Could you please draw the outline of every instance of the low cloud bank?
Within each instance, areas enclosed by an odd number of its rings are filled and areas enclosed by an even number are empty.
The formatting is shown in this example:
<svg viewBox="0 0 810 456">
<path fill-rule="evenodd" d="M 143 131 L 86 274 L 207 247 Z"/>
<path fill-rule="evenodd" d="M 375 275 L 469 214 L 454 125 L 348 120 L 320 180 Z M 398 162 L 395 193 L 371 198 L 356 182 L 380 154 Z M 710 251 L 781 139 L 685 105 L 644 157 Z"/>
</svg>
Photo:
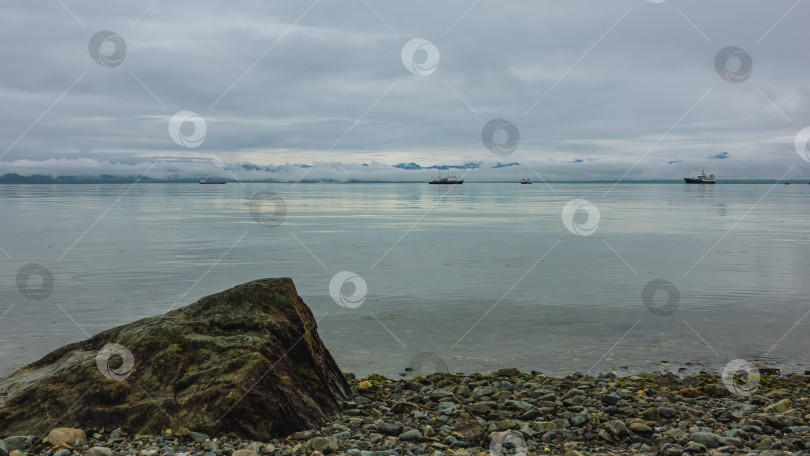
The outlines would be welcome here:
<svg viewBox="0 0 810 456">
<path fill-rule="evenodd" d="M 595 160 L 572 163 L 560 161 L 531 162 L 525 161 L 504 162 L 495 160 L 444 164 L 422 165 L 415 163 L 385 164 L 377 162 L 361 163 L 322 162 L 311 165 L 288 163 L 277 165 L 260 165 L 244 162 L 225 163 L 209 160 L 182 160 L 156 157 L 135 161 L 106 161 L 87 158 L 34 160 L 26 159 L 0 163 L 0 175 L 37 176 L 48 176 L 52 178 L 77 177 L 85 179 L 110 178 L 137 178 L 141 176 L 144 181 L 184 181 L 204 179 L 224 179 L 228 181 L 325 182 L 423 182 L 439 176 L 454 175 L 469 181 L 518 181 L 523 178 L 530 178 L 538 182 L 545 180 L 561 180 L 582 181 L 595 180 L 614 181 L 621 178 L 625 180 L 676 180 L 705 168 L 722 179 L 737 178 L 778 178 L 785 171 L 762 169 L 761 175 L 751 176 L 745 166 L 735 166 L 733 160 L 724 160 L 722 169 L 711 169 L 703 163 L 694 163 L 677 160 L 658 164 L 633 166 L 632 162 L 601 163 Z"/>
</svg>

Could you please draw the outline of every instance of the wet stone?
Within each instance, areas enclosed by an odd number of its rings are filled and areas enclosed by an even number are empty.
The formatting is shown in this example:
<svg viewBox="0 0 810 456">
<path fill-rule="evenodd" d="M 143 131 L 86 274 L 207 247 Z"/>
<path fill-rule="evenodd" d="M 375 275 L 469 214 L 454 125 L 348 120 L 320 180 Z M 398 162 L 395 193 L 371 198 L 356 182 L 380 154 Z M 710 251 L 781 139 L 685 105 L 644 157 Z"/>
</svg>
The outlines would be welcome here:
<svg viewBox="0 0 810 456">
<path fill-rule="evenodd" d="M 652 433 L 653 429 L 649 426 L 644 423 L 640 422 L 635 422 L 630 424 L 629 429 L 634 432 L 637 433 L 643 434 Z"/>
<path fill-rule="evenodd" d="M 377 426 L 377 430 L 383 434 L 393 436 L 397 436 L 403 432 L 403 425 L 395 423 L 386 423 Z"/>
<path fill-rule="evenodd" d="M 685 451 L 696 454 L 701 454 L 706 452 L 708 448 L 704 445 L 700 443 L 696 442 L 693 442 L 689 444 L 684 448 Z"/>
<path fill-rule="evenodd" d="M 784 413 L 791 409 L 790 401 L 786 399 L 781 400 L 764 408 L 766 412 L 772 411 L 778 413 Z"/>
<path fill-rule="evenodd" d="M 327 454 L 337 451 L 339 446 L 337 438 L 333 437 L 315 437 L 307 442 L 306 447 L 309 451 L 318 451 Z"/>
<path fill-rule="evenodd" d="M 410 441 L 422 441 L 423 437 L 422 433 L 417 430 L 413 429 L 405 432 L 399 435 L 399 440 Z"/>
<path fill-rule="evenodd" d="M 440 402 L 437 407 L 439 412 L 445 415 L 453 415 L 457 413 L 457 410 L 454 403 L 450 402 Z"/>
<path fill-rule="evenodd" d="M 614 420 L 605 424 L 605 427 L 614 435 L 620 437 L 629 435 L 629 431 L 625 423 L 619 420 Z"/>
<path fill-rule="evenodd" d="M 30 450 L 33 446 L 33 436 L 11 436 L 1 441 L 5 444 L 8 451 L 12 451 L 17 450 L 22 451 L 26 451 Z"/>
<path fill-rule="evenodd" d="M 642 416 L 645 420 L 650 421 L 656 421 L 660 420 L 661 416 L 659 411 L 658 408 L 654 407 L 650 407 L 642 413 Z"/>
<path fill-rule="evenodd" d="M 621 399 L 618 395 L 614 394 L 606 394 L 602 396 L 601 400 L 603 404 L 608 405 L 616 405 Z"/>
<path fill-rule="evenodd" d="M 707 432 L 695 432 L 689 435 L 690 440 L 701 444 L 709 448 L 716 448 L 721 445 L 720 441 L 717 435 Z"/>
<path fill-rule="evenodd" d="M 571 426 L 578 427 L 582 426 L 586 423 L 590 422 L 591 418 L 590 414 L 586 411 L 582 411 L 569 419 Z"/>
</svg>

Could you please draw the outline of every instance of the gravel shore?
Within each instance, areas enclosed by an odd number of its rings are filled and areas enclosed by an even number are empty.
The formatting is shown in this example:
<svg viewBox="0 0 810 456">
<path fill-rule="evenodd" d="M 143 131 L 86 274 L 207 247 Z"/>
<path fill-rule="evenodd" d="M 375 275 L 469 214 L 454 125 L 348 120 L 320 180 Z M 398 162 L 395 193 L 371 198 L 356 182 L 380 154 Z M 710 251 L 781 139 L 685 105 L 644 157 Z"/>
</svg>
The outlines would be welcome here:
<svg viewBox="0 0 810 456">
<path fill-rule="evenodd" d="M 0 454 L 59 456 L 82 454 L 90 456 L 128 455 L 135 456 L 225 456 L 346 454 L 356 456 L 387 455 L 566 455 L 644 454 L 672 456 L 699 454 L 734 455 L 757 454 L 767 456 L 810 454 L 810 376 L 798 374 L 783 377 L 774 371 L 746 384 L 725 382 L 711 373 L 682 378 L 669 374 L 643 374 L 621 378 L 611 374 L 551 378 L 539 373 L 524 374 L 510 368 L 488 375 L 440 375 L 404 380 L 393 380 L 374 375 L 358 380 L 349 375 L 353 398 L 344 404 L 342 415 L 320 429 L 298 432 L 285 438 L 262 442 L 244 440 L 235 435 L 212 436 L 186 429 L 166 430 L 163 435 L 134 435 L 121 430 L 64 430 L 65 437 L 49 435 L 46 439 L 18 436 L 7 438 L 0 445 Z"/>
</svg>

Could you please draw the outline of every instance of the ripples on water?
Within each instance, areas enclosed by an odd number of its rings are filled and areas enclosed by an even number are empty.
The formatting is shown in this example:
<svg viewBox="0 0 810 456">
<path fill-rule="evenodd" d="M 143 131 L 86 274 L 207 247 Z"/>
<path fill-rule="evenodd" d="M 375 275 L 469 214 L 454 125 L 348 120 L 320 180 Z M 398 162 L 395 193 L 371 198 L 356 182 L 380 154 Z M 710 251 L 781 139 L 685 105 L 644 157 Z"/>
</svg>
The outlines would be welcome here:
<svg viewBox="0 0 810 456">
<path fill-rule="evenodd" d="M 157 184 L 129 185 L 0 186 L 0 208 L 6 219 L 0 228 L 0 245 L 13 259 L 2 253 L 0 304 L 0 373 L 34 360 L 66 342 L 77 341 L 108 328 L 185 305 L 201 297 L 256 278 L 290 276 L 319 320 L 320 334 L 344 371 L 400 374 L 418 352 L 431 351 L 445 359 L 451 371 L 475 372 L 513 366 L 554 374 L 610 370 L 699 369 L 718 370 L 732 358 L 760 360 L 798 371 L 807 365 L 810 319 L 802 319 L 809 309 L 807 272 L 810 261 L 810 186 L 626 184 L 616 186 L 592 184 L 466 184 L 460 186 L 432 186 L 424 184 L 277 184 L 202 186 L 194 184 Z M 43 301 L 28 300 L 16 289 L 16 271 L 31 261 L 47 266 L 56 278 L 53 293 Z M 328 295 L 331 276 L 344 269 L 360 275 L 368 285 L 367 299 L 357 310 L 339 307 Z M 601 213 L 598 227 L 592 236 L 575 236 L 562 225 L 561 211 L 574 197 L 591 201 Z M 256 224 L 247 210 L 251 197 L 258 191 L 278 192 L 286 201 L 287 213 L 281 226 L 270 228 Z M 670 316 L 652 314 L 641 301 L 642 288 L 654 278 L 673 282 L 681 294 L 678 310 Z M 579 211 L 574 222 L 585 223 L 586 215 Z"/>
</svg>

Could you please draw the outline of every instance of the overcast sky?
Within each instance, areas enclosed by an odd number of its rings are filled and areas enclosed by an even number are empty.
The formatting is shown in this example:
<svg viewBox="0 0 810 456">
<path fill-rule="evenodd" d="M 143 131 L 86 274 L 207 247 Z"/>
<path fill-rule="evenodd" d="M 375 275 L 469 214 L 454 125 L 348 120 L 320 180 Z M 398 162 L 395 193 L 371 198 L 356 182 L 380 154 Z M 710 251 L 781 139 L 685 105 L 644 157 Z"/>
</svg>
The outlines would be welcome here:
<svg viewBox="0 0 810 456">
<path fill-rule="evenodd" d="M 183 2 L 170 0 L 118 2 L 4 0 L 0 6 L 0 101 L 0 173 L 100 174 L 200 175 L 246 162 L 262 165 L 312 164 L 311 176 L 364 177 L 364 167 L 392 177 L 386 165 L 414 162 L 423 165 L 483 162 L 469 177 L 484 179 L 494 163 L 520 162 L 519 178 L 538 174 L 548 179 L 617 179 L 676 178 L 705 168 L 721 177 L 777 178 L 810 176 L 810 165 L 794 148 L 795 135 L 810 124 L 810 60 L 808 56 L 810 3 L 792 0 L 752 1 L 528 1 L 460 0 L 436 2 L 385 2 L 378 0 Z M 495 154 L 482 142 L 482 130 L 495 118 L 494 141 Z"/>
</svg>

